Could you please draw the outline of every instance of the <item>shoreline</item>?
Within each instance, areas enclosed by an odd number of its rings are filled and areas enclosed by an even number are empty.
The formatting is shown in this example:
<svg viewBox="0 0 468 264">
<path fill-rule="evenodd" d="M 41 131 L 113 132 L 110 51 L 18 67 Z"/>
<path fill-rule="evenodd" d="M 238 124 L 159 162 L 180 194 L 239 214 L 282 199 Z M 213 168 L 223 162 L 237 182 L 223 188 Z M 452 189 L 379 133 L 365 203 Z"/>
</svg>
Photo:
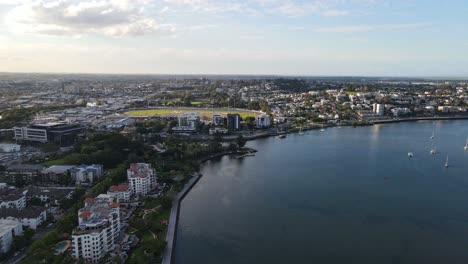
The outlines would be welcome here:
<svg viewBox="0 0 468 264">
<path fill-rule="evenodd" d="M 182 190 L 178 193 L 176 197 L 172 202 L 172 206 L 169 219 L 166 236 L 166 242 L 167 244 L 162 256 L 162 264 L 169 264 L 173 263 L 174 259 L 174 252 L 176 244 L 176 237 L 180 211 L 180 207 L 181 203 L 186 196 L 195 185 L 199 181 L 203 175 L 199 172 L 193 172 L 194 176 L 187 182 Z M 209 160 L 225 156 L 234 155 L 243 155 L 252 154 L 258 152 L 254 149 L 248 148 L 243 148 L 242 150 L 222 152 L 211 156 L 199 159 L 199 163 L 201 164 Z"/>
</svg>

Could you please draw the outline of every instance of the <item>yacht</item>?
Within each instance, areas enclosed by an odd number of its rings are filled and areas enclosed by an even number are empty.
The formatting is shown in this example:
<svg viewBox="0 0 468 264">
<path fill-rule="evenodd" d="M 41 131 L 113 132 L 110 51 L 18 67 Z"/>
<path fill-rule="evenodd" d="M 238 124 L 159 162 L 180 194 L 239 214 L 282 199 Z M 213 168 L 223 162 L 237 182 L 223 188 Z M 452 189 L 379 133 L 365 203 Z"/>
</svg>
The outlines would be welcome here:
<svg viewBox="0 0 468 264">
<path fill-rule="evenodd" d="M 468 149 L 468 139 L 467 137 L 464 149 L 466 152 Z"/>
<path fill-rule="evenodd" d="M 302 126 L 301 126 L 298 134 L 300 135 L 304 135 L 304 133 L 302 129 Z"/>
<path fill-rule="evenodd" d="M 408 153 L 408 157 L 411 158 L 414 156 L 413 152 L 411 151 L 409 152 Z"/>
<path fill-rule="evenodd" d="M 437 154 L 437 150 L 435 146 L 434 145 L 430 152 L 432 155 L 433 155 Z"/>
<path fill-rule="evenodd" d="M 448 154 L 447 156 L 445 164 L 445 167 L 449 167 L 449 165 Z"/>
<path fill-rule="evenodd" d="M 277 137 L 281 139 L 287 138 L 286 137 L 286 135 L 285 134 L 281 134 Z"/>
</svg>

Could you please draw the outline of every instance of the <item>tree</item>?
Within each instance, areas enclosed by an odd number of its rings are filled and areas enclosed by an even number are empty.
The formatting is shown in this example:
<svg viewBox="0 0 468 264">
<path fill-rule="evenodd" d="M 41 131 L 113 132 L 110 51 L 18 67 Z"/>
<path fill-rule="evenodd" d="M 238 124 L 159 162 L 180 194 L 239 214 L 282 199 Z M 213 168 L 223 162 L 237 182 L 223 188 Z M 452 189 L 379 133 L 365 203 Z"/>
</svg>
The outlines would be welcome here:
<svg viewBox="0 0 468 264">
<path fill-rule="evenodd" d="M 42 206 L 43 204 L 43 203 L 40 198 L 36 197 L 32 197 L 29 202 L 29 205 L 38 206 Z"/>
<path fill-rule="evenodd" d="M 245 145 L 247 141 L 242 135 L 239 135 L 236 140 L 237 145 L 241 148 L 243 148 Z"/>
<path fill-rule="evenodd" d="M 167 196 L 163 196 L 161 199 L 161 204 L 164 210 L 165 209 L 170 209 L 172 206 L 172 200 Z"/>
</svg>

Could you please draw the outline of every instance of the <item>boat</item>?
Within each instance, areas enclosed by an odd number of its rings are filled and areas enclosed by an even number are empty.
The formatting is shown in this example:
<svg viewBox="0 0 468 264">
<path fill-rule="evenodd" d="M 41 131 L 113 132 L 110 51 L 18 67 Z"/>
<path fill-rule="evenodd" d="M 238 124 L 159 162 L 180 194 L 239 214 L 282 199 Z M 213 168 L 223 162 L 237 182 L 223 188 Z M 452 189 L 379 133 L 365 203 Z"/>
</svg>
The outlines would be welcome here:
<svg viewBox="0 0 468 264">
<path fill-rule="evenodd" d="M 280 134 L 278 137 L 278 138 L 283 139 L 287 136 L 284 134 Z"/>
<path fill-rule="evenodd" d="M 431 137 L 429 138 L 434 139 L 435 137 L 435 128 L 434 126 Z"/>
<path fill-rule="evenodd" d="M 321 127 L 320 132 L 325 132 L 328 130 L 325 129 L 323 125 L 322 124 L 322 129 Z"/>
<path fill-rule="evenodd" d="M 467 137 L 464 149 L 466 152 L 468 149 L 468 139 Z"/>
<path fill-rule="evenodd" d="M 300 135 L 304 135 L 304 133 L 302 129 L 302 126 L 301 126 L 298 134 Z"/>
<path fill-rule="evenodd" d="M 449 165 L 448 154 L 447 156 L 445 164 L 445 167 L 449 167 Z"/>
<path fill-rule="evenodd" d="M 433 155 L 437 154 L 437 150 L 435 146 L 434 145 L 430 152 L 432 155 Z"/>
<path fill-rule="evenodd" d="M 410 146 L 410 151 L 408 153 L 408 157 L 411 158 L 414 156 L 414 152 L 413 154 L 412 149 Z"/>
</svg>

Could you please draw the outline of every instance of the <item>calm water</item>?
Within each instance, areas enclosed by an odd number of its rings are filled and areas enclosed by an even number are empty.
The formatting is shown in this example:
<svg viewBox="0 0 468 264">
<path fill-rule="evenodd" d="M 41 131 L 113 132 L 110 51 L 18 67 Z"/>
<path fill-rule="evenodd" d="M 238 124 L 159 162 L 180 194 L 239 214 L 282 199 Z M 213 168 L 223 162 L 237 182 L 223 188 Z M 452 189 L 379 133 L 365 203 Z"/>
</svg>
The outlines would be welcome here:
<svg viewBox="0 0 468 264">
<path fill-rule="evenodd" d="M 263 264 L 288 263 L 468 263 L 468 152 L 463 150 L 468 131 L 468 121 L 404 123 L 355 128 L 347 127 L 330 129 L 326 132 L 308 131 L 304 136 L 289 134 L 286 139 L 270 138 L 249 142 L 249 146 L 259 150 L 255 157 L 236 159 L 228 157 L 206 163 L 202 170 L 204 176 L 188 195 L 182 204 L 178 229 L 175 262 L 179 264 L 192 263 L 196 264 L 247 263 Z M 430 138 L 434 124 L 436 128 L 435 142 L 440 154 L 434 157 L 429 154 L 432 142 Z M 448 153 L 451 167 L 447 169 L 443 166 Z M 407 153 L 410 147 L 416 156 L 408 160 Z"/>
</svg>

